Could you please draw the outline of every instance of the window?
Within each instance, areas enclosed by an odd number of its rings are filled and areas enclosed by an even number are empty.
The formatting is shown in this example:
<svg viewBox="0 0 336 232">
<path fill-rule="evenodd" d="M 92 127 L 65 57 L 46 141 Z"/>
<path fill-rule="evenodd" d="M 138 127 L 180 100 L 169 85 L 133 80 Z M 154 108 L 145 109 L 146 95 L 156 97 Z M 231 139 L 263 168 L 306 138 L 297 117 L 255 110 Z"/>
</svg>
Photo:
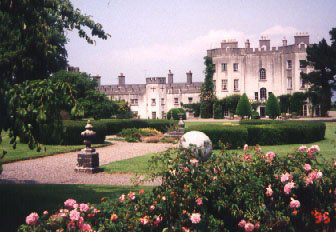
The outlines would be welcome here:
<svg viewBox="0 0 336 232">
<path fill-rule="evenodd" d="M 261 80 L 266 80 L 266 70 L 263 68 L 261 68 L 259 72 L 260 81 Z"/>
<path fill-rule="evenodd" d="M 240 80 L 236 79 L 234 81 L 234 91 L 239 91 L 239 81 Z"/>
<path fill-rule="evenodd" d="M 227 83 L 228 85 L 228 80 L 226 79 L 224 80 L 222 80 L 222 91 L 227 91 L 227 86 L 228 88 Z"/>
<path fill-rule="evenodd" d="M 306 68 L 307 64 L 306 65 L 306 60 L 300 60 L 300 68 Z"/>
<path fill-rule="evenodd" d="M 292 61 L 291 60 L 287 60 L 287 67 L 288 69 L 292 69 Z"/>
<path fill-rule="evenodd" d="M 213 64 L 213 71 L 216 72 L 216 64 Z"/>
<path fill-rule="evenodd" d="M 156 99 L 151 99 L 151 104 L 152 106 L 156 106 Z"/>
<path fill-rule="evenodd" d="M 229 114 L 228 110 L 224 110 L 224 116 L 229 116 Z"/>
<path fill-rule="evenodd" d="M 162 119 L 165 119 L 166 118 L 166 114 L 163 110 L 162 112 Z"/>
<path fill-rule="evenodd" d="M 221 66 L 221 70 L 222 72 L 226 72 L 227 70 L 227 64 L 226 63 L 222 63 Z"/>
<path fill-rule="evenodd" d="M 273 92 L 268 92 L 268 96 L 270 96 L 272 93 Z"/>
<path fill-rule="evenodd" d="M 156 116 L 156 112 L 152 112 L 152 119 L 156 119 L 157 117 Z"/>
<path fill-rule="evenodd" d="M 234 72 L 238 72 L 238 63 L 234 63 L 233 66 L 233 68 Z"/>
<path fill-rule="evenodd" d="M 131 105 L 136 106 L 138 105 L 138 99 L 131 99 Z"/>
<path fill-rule="evenodd" d="M 161 105 L 165 105 L 165 99 L 163 98 L 161 98 Z"/>
<path fill-rule="evenodd" d="M 192 97 L 188 97 L 188 103 L 191 104 L 192 104 L 193 97 L 192 99 Z"/>
<path fill-rule="evenodd" d="M 174 105 L 178 105 L 179 103 L 179 102 L 178 98 L 174 98 Z"/>
<path fill-rule="evenodd" d="M 262 100 L 266 100 L 267 98 L 267 93 L 266 88 L 261 88 L 260 91 L 260 99 Z"/>
<path fill-rule="evenodd" d="M 288 77 L 287 80 L 287 87 L 288 89 L 292 89 L 292 77 Z"/>
<path fill-rule="evenodd" d="M 303 89 L 305 88 L 305 83 L 302 77 L 300 77 L 300 88 Z"/>
<path fill-rule="evenodd" d="M 213 80 L 214 89 L 216 90 L 216 80 Z"/>
<path fill-rule="evenodd" d="M 258 92 L 255 92 L 255 100 L 258 100 Z"/>
</svg>

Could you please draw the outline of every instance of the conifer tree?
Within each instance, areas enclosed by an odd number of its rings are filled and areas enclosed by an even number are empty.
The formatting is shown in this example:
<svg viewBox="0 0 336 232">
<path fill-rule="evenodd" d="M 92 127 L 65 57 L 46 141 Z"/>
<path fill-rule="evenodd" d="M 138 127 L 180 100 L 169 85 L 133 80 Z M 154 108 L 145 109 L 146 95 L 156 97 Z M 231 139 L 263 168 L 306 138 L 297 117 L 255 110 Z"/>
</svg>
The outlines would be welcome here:
<svg viewBox="0 0 336 232">
<path fill-rule="evenodd" d="M 270 93 L 269 96 L 269 97 L 266 103 L 266 115 L 273 119 L 280 115 L 280 110 L 279 103 L 277 99 L 274 95 L 275 94 Z"/>
<path fill-rule="evenodd" d="M 249 102 L 247 95 L 245 93 L 240 97 L 236 110 L 236 114 L 242 117 L 243 119 L 246 116 L 251 116 L 252 112 L 252 108 L 250 103 Z"/>
<path fill-rule="evenodd" d="M 215 69 L 214 71 L 215 66 L 212 62 L 212 58 L 207 56 L 205 58 L 204 56 L 205 72 L 204 70 L 205 75 L 205 79 L 203 85 L 202 83 L 200 98 L 201 103 L 200 110 L 201 118 L 211 118 L 213 115 L 213 103 L 216 98 L 214 93 L 214 89 L 213 76 Z"/>
</svg>

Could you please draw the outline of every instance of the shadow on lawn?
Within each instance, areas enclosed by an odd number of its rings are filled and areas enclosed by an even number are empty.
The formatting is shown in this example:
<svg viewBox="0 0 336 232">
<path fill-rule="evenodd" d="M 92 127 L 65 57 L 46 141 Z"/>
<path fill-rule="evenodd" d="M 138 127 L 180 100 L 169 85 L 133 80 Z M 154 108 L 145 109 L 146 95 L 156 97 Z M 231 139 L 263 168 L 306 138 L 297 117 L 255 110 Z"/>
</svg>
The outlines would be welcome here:
<svg viewBox="0 0 336 232">
<path fill-rule="evenodd" d="M 30 183 L 24 184 L 14 184 L 9 182 L 8 180 L 6 184 L 0 184 L 0 204 L 1 210 L 0 225 L 1 231 L 16 231 L 19 226 L 25 223 L 25 218 L 32 212 L 36 212 L 40 215 L 46 210 L 51 213 L 62 207 L 65 200 L 71 198 L 75 199 L 79 202 L 89 202 L 95 204 L 100 203 L 101 197 L 110 197 L 114 198 L 120 196 L 120 194 L 125 193 L 131 190 L 137 190 L 141 188 L 100 185 L 73 185 L 39 184 L 34 184 Z"/>
</svg>

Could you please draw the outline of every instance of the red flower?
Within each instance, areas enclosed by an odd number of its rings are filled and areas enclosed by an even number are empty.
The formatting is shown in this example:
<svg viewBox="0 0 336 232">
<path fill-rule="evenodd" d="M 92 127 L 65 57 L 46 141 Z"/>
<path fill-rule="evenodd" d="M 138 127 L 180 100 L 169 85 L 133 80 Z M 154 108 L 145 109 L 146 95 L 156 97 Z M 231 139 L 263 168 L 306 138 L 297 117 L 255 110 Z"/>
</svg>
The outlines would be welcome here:
<svg viewBox="0 0 336 232">
<path fill-rule="evenodd" d="M 330 219 L 328 211 L 327 213 L 326 211 L 323 215 L 323 223 L 325 224 L 329 224 L 330 223 Z"/>
</svg>

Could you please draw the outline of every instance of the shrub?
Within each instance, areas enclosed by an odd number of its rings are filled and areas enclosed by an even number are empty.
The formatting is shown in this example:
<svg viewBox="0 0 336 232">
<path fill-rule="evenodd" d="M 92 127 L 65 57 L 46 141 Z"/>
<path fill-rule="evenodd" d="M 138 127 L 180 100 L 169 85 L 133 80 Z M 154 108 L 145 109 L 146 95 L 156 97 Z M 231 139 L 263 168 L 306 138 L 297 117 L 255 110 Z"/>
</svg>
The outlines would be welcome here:
<svg viewBox="0 0 336 232">
<path fill-rule="evenodd" d="M 213 107 L 214 117 L 215 119 L 219 119 L 223 118 L 223 112 L 222 105 L 220 101 L 215 101 Z"/>
<path fill-rule="evenodd" d="M 252 111 L 251 118 L 254 119 L 260 119 L 259 113 L 256 111 Z"/>
<path fill-rule="evenodd" d="M 191 104 L 183 104 L 183 108 L 192 110 L 192 111 L 194 115 L 194 117 L 199 117 L 200 115 L 200 103 L 195 103 Z"/>
<path fill-rule="evenodd" d="M 243 119 L 246 115 L 247 117 L 251 116 L 252 110 L 251 106 L 248 99 L 247 95 L 245 93 L 241 96 L 236 109 L 236 114 L 242 117 Z"/>
<path fill-rule="evenodd" d="M 189 126 L 186 130 L 186 132 L 191 131 L 200 131 L 204 133 L 209 137 L 213 144 L 214 149 L 215 148 L 220 148 L 222 142 L 227 148 L 235 148 L 242 147 L 247 141 L 247 131 L 245 127 L 239 126 L 223 126 L 213 125 L 209 124 L 211 125 L 195 125 Z"/>
<path fill-rule="evenodd" d="M 224 110 L 229 112 L 233 114 L 237 113 L 236 112 L 237 106 L 241 96 L 236 94 L 234 95 L 228 96 L 223 99 L 222 98 L 223 104 L 223 108 Z"/>
<path fill-rule="evenodd" d="M 170 109 L 167 113 L 167 119 L 171 120 L 169 119 L 179 120 L 180 117 L 179 114 L 182 114 L 182 119 L 185 120 L 186 120 L 186 111 L 182 108 L 172 108 L 174 109 Z"/>
<path fill-rule="evenodd" d="M 213 102 L 211 101 L 203 101 L 202 103 L 201 101 L 200 108 L 200 114 L 201 118 L 212 118 L 213 116 Z"/>
<path fill-rule="evenodd" d="M 280 112 L 283 113 L 288 113 L 290 108 L 290 101 L 291 95 L 287 94 L 288 95 L 281 95 L 277 98 L 279 98 L 279 102 Z"/>
<path fill-rule="evenodd" d="M 306 99 L 307 98 L 305 93 L 299 92 L 294 92 L 290 99 L 290 110 L 292 113 L 296 113 L 298 115 L 302 115 L 303 107 L 304 102 Z"/>
<path fill-rule="evenodd" d="M 273 119 L 274 119 L 280 115 L 280 110 L 278 101 L 276 97 L 271 93 L 270 95 L 269 93 L 269 97 L 266 103 L 266 115 Z"/>
<path fill-rule="evenodd" d="M 301 146 L 298 152 L 281 157 L 272 152 L 263 153 L 259 151 L 253 154 L 251 150 L 246 149 L 245 153 L 223 153 L 219 155 L 212 155 L 208 161 L 201 162 L 188 150 L 171 150 L 159 156 L 154 156 L 151 165 L 157 172 L 151 177 L 155 178 L 162 177 L 162 184 L 156 187 L 150 192 L 146 193 L 142 191 L 123 194 L 117 199 L 104 199 L 100 205 L 81 204 L 72 199 L 65 201 L 63 209 L 50 214 L 40 215 L 33 213 L 26 218 L 27 224 L 20 227 L 18 231 L 66 231 L 69 227 L 75 230 L 91 229 L 95 231 L 153 231 L 157 232 L 166 231 L 239 231 L 310 231 L 314 232 L 323 231 L 334 231 L 336 224 L 335 216 L 336 212 L 334 191 L 335 187 L 336 170 L 333 163 L 325 161 L 321 163 L 317 161 L 321 159 L 318 146 L 308 148 Z M 75 203 L 81 207 L 74 207 Z"/>
</svg>

